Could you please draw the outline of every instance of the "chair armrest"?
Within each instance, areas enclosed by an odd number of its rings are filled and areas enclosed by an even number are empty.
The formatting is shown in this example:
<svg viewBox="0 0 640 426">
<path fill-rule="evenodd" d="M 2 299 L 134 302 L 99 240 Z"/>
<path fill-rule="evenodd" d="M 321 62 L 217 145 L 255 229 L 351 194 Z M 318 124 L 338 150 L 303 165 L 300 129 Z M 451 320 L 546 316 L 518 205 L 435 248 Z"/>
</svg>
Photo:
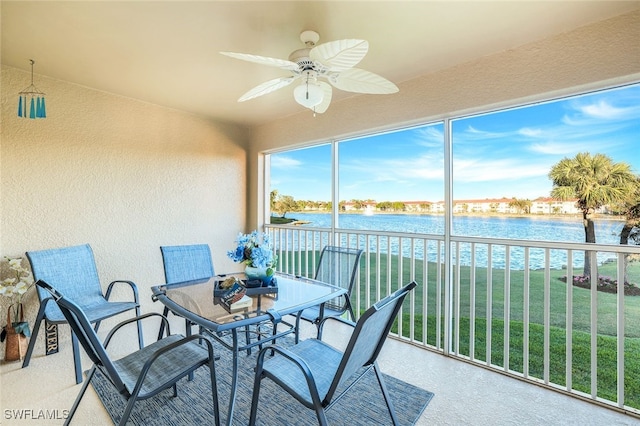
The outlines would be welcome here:
<svg viewBox="0 0 640 426">
<path fill-rule="evenodd" d="M 291 361 L 300 369 L 306 380 L 310 394 L 316 406 L 320 406 L 321 402 L 313 375 L 308 365 L 304 359 L 287 349 L 275 344 L 272 344 L 261 349 L 257 358 L 257 373 L 261 374 L 265 356 L 267 352 L 271 352 L 278 353 Z"/>
<path fill-rule="evenodd" d="M 116 332 L 120 330 L 124 326 L 131 323 L 140 321 L 146 319 L 150 317 L 160 317 L 165 326 L 167 332 L 167 336 L 170 335 L 169 322 L 167 318 L 163 315 L 159 313 L 155 312 L 151 312 L 145 314 L 128 319 L 121 322 L 114 326 L 109 332 L 105 338 L 103 343 L 105 348 L 106 348 L 110 340 Z"/>
<path fill-rule="evenodd" d="M 105 294 L 105 299 L 109 300 L 112 291 L 115 284 L 128 284 L 132 290 L 134 298 L 134 301 L 139 304 L 139 302 L 137 286 L 134 282 L 126 280 L 115 280 L 117 281 L 112 281 L 109 285 L 107 290 Z"/>
<path fill-rule="evenodd" d="M 329 320 L 334 320 L 355 328 L 356 325 L 357 324 L 349 320 L 340 317 L 328 316 L 330 317 L 325 317 L 318 325 L 318 332 L 317 336 L 318 340 L 322 340 L 321 338 L 323 330 L 324 324 Z"/>
</svg>

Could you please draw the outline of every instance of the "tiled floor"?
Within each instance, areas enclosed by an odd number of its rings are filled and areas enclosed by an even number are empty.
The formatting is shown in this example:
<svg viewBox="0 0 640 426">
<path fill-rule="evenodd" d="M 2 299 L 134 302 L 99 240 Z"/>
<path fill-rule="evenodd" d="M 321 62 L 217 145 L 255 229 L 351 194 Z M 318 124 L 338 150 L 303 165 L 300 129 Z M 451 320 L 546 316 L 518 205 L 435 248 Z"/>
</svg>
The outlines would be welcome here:
<svg viewBox="0 0 640 426">
<path fill-rule="evenodd" d="M 639 419 L 585 402 L 475 366 L 390 339 L 379 358 L 382 371 L 405 381 L 434 392 L 435 396 L 419 420 L 419 425 L 640 425 Z M 20 369 L 21 363 L 2 363 L 0 376 L 1 386 L 0 405 L 2 409 L 0 425 L 53 425 L 62 424 L 63 410 L 69 409 L 80 387 L 74 384 L 71 348 L 68 344 L 63 346 L 59 354 L 44 357 L 36 346 L 36 355 L 27 369 Z M 78 425 L 105 425 L 111 423 L 94 390 L 90 387 L 72 423 Z M 338 345 L 345 341 L 343 330 L 333 329 L 333 333 L 327 332 L 324 339 Z M 305 324 L 306 335 L 311 335 L 314 327 Z M 14 417 L 19 412 L 30 418 L 20 420 Z M 85 368 L 90 364 L 85 358 Z"/>
</svg>

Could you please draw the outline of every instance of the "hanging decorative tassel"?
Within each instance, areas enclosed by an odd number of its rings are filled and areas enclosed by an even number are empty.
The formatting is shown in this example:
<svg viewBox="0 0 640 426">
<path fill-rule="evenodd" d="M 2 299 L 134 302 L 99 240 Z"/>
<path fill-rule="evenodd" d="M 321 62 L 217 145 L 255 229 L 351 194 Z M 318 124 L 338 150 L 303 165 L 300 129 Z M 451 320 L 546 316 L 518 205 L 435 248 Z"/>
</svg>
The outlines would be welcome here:
<svg viewBox="0 0 640 426">
<path fill-rule="evenodd" d="M 44 93 L 38 90 L 33 83 L 33 69 L 34 61 L 30 59 L 31 67 L 31 85 L 29 86 L 19 93 L 18 117 L 25 118 L 27 117 L 27 99 L 30 98 L 29 119 L 46 118 L 46 111 Z"/>
<path fill-rule="evenodd" d="M 35 101 L 33 97 L 32 96 L 30 103 L 30 108 L 29 117 L 30 119 L 34 119 L 36 118 Z"/>
<path fill-rule="evenodd" d="M 39 97 L 37 97 L 36 104 L 36 118 L 42 118 L 43 116 L 42 114 L 43 108 L 42 104 L 43 98 Z"/>
</svg>

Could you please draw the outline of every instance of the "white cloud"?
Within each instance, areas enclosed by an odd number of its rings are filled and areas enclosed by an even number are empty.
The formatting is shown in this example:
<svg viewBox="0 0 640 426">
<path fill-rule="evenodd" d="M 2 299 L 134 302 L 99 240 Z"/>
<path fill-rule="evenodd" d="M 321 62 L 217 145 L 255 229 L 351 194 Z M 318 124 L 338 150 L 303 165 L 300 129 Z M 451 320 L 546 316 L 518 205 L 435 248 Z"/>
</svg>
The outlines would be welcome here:
<svg viewBox="0 0 640 426">
<path fill-rule="evenodd" d="M 460 159 L 455 162 L 453 171 L 454 181 L 462 182 L 501 181 L 511 181 L 519 179 L 546 176 L 549 171 L 549 166 L 545 163 L 515 161 L 511 160 L 498 160 L 484 159 L 480 161 L 476 160 L 464 160 Z"/>
<path fill-rule="evenodd" d="M 585 116 L 609 120 L 622 118 L 626 116 L 629 108 L 617 108 L 611 105 L 603 100 L 601 100 L 597 103 L 583 106 L 578 108 Z"/>
<path fill-rule="evenodd" d="M 564 155 L 573 154 L 585 148 L 585 144 L 577 142 L 575 143 L 548 141 L 547 142 L 539 143 L 532 144 L 529 148 L 533 152 L 541 154 L 554 155 Z"/>
<path fill-rule="evenodd" d="M 274 168 L 296 168 L 301 166 L 302 162 L 294 158 L 288 157 L 281 155 L 276 156 L 271 156 L 271 166 Z"/>
<path fill-rule="evenodd" d="M 527 127 L 520 129 L 519 128 L 518 133 L 521 135 L 529 137 L 537 137 L 543 134 L 542 129 L 538 129 L 526 128 Z"/>
</svg>

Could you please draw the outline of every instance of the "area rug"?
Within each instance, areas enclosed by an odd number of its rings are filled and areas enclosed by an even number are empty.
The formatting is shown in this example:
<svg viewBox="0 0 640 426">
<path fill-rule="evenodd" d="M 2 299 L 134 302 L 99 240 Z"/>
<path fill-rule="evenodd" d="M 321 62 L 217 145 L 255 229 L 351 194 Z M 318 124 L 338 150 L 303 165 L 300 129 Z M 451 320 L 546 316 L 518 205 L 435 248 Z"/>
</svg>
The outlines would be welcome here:
<svg viewBox="0 0 640 426">
<path fill-rule="evenodd" d="M 178 425 L 183 426 L 213 424 L 213 412 L 208 368 L 197 369 L 193 381 L 183 379 L 178 384 L 178 398 L 173 397 L 172 389 L 166 390 L 152 398 L 137 402 L 127 424 L 134 425 Z M 372 370 L 326 413 L 329 423 L 335 425 L 359 425 L 366 426 L 392 424 L 384 400 L 373 371 Z M 265 379 L 262 384 L 257 424 L 266 426 L 285 425 L 318 425 L 314 411 L 306 408 L 269 380 Z M 435 394 L 385 374 L 385 380 L 393 402 L 400 425 L 414 425 Z M 255 350 L 251 356 L 241 353 L 238 387 L 232 425 L 248 425 L 255 364 Z M 216 363 L 216 370 L 222 423 L 226 423 L 231 379 L 231 351 L 218 348 L 217 353 L 221 358 Z M 119 422 L 125 406 L 124 398 L 118 394 L 100 373 L 96 373 L 92 384 L 115 424 Z"/>
</svg>

